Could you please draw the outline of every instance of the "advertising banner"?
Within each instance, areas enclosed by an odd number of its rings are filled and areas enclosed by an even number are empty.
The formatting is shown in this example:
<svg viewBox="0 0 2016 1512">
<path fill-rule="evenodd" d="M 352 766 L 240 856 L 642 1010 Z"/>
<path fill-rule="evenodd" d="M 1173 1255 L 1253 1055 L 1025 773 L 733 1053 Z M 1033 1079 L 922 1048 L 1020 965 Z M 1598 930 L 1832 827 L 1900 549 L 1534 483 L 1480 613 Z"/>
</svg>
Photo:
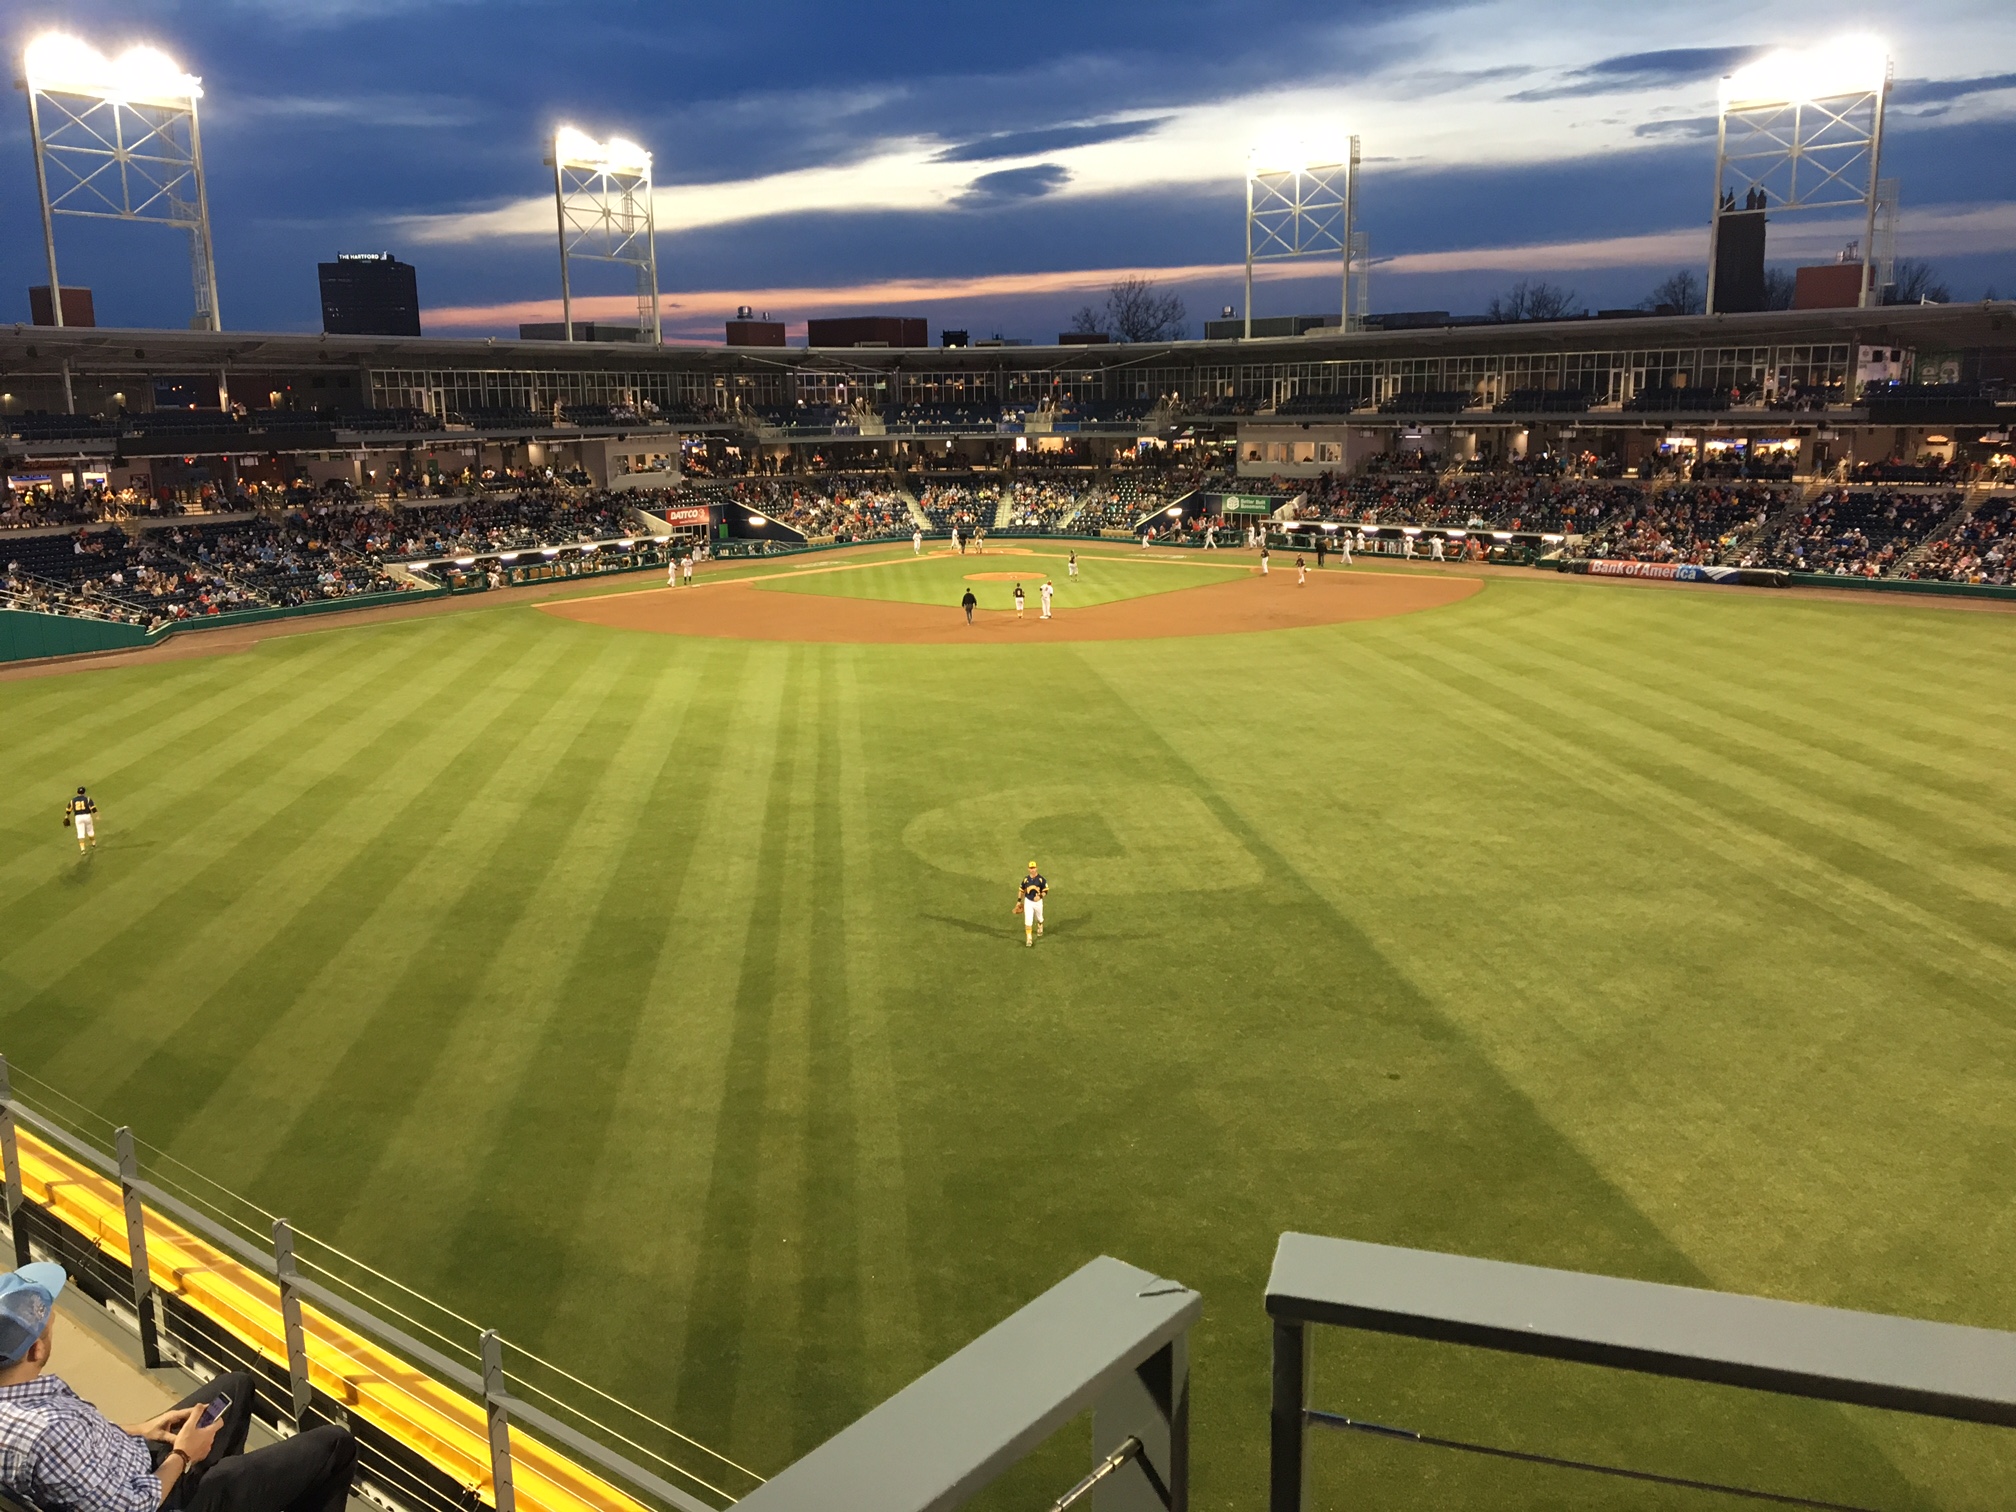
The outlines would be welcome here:
<svg viewBox="0 0 2016 1512">
<path fill-rule="evenodd" d="M 682 506 L 656 511 L 659 517 L 671 526 L 707 525 L 709 518 L 709 509 L 705 506 Z"/>
<path fill-rule="evenodd" d="M 1587 572 L 1591 575 L 1734 584 L 1738 582 L 1738 569 L 1725 566 L 1601 559 L 1593 559 L 1588 563 Z"/>
</svg>

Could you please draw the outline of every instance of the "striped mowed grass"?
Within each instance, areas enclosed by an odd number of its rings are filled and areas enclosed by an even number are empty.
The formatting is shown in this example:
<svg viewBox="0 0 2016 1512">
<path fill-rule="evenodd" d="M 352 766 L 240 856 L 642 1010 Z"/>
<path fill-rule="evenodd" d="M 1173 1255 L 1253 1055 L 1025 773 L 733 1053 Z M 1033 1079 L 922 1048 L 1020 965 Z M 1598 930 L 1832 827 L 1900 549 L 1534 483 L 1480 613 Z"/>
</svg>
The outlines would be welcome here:
<svg viewBox="0 0 2016 1512">
<path fill-rule="evenodd" d="M 1275 1235 L 1288 1228 L 2010 1328 L 2013 912 L 2016 618 L 1923 608 L 1503 577 L 1463 604 L 1387 621 L 1224 639 L 984 648 L 750 644 L 607 631 L 512 606 L 272 640 L 248 654 L 0 683 L 0 1046 L 20 1069 L 305 1227 L 759 1469 L 772 1472 L 1091 1256 L 1108 1252 L 1201 1289 L 1207 1317 L 1194 1343 L 1197 1505 L 1252 1507 L 1264 1482 L 1267 1334 L 1259 1299 Z M 1884 1507 L 2002 1507 L 2016 1459 L 1996 1435 L 1417 1347 L 1321 1340 L 1321 1404 L 1425 1430 Z M 1645 1491 L 1391 1444 L 1322 1441 L 1314 1471 L 1324 1504 L 1645 1506 Z M 1083 1469 L 1084 1434 L 1067 1434 L 996 1492 L 1003 1507 L 1052 1498 Z M 1010 912 L 1014 877 L 1033 856 L 1053 883 L 1046 939 L 1027 951 Z M 103 808 L 100 851 L 80 861 L 58 806 L 83 781 Z"/>
</svg>

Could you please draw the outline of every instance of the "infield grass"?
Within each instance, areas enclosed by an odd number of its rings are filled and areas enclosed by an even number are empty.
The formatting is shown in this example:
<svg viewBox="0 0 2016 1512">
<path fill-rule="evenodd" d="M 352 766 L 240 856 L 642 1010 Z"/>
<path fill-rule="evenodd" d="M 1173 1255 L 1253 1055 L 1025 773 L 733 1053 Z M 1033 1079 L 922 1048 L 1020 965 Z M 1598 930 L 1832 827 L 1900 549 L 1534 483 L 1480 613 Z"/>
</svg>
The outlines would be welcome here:
<svg viewBox="0 0 2016 1512">
<path fill-rule="evenodd" d="M 1015 584 L 1024 587 L 1028 613 L 1040 613 L 1040 586 L 1047 576 L 1055 584 L 1055 612 L 1229 580 L 1256 571 L 1255 558 L 1224 553 L 1224 563 L 1167 560 L 1166 555 L 1134 557 L 1096 550 L 1080 553 L 1078 578 L 1069 577 L 1067 552 L 1045 546 L 958 555 L 900 556 L 860 566 L 815 557 L 799 570 L 775 573 L 759 580 L 762 588 L 847 597 L 957 606 L 970 586 L 982 610 L 1012 610 Z"/>
<path fill-rule="evenodd" d="M 1197 1507 L 1255 1508 L 1264 1494 L 1268 1333 L 1260 1296 L 1277 1233 L 1291 1229 L 2015 1328 L 2016 617 L 1910 607 L 1501 574 L 1464 603 L 1390 620 L 1222 639 L 974 648 L 760 644 L 618 633 L 511 606 L 271 640 L 250 653 L 0 684 L 0 1047 L 15 1065 L 155 1143 L 308 1229 L 765 1472 L 776 1470 L 1086 1260 L 1103 1251 L 1201 1289 L 1207 1313 L 1194 1341 Z M 1411 1345 L 1350 1343 L 1318 1340 L 1318 1404 L 1384 1423 L 1885 1508 L 2006 1508 L 2016 1477 L 2007 1436 Z M 1673 1508 L 1724 1503 L 1392 1443 L 1317 1440 L 1318 1506 Z M 1079 1431 L 1015 1474 L 990 1505 L 1044 1506 L 1085 1468 Z M 1030 951 L 1010 915 L 1012 879 L 1033 855 L 1052 881 L 1049 936 Z M 102 804 L 101 850 L 81 861 L 57 816 L 80 781 Z"/>
</svg>

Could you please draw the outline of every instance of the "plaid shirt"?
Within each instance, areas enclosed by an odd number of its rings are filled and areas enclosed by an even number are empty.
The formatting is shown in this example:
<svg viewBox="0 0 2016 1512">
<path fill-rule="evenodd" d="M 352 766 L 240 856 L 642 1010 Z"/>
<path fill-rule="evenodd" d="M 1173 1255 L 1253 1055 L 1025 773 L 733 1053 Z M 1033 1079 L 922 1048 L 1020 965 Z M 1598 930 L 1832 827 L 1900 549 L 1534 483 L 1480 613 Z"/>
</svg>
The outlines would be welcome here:
<svg viewBox="0 0 2016 1512">
<path fill-rule="evenodd" d="M 163 1496 L 145 1441 L 123 1431 L 75 1394 L 60 1378 L 45 1375 L 25 1383 L 0 1388 L 0 1486 L 48 1512 L 155 1512 Z"/>
</svg>

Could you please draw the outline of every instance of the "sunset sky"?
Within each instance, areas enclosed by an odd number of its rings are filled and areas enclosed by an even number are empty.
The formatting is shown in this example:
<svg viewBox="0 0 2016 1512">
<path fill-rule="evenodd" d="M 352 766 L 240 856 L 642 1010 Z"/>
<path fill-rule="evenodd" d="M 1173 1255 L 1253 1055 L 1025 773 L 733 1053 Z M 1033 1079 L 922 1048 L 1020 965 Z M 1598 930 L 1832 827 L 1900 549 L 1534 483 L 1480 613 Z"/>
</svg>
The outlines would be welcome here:
<svg viewBox="0 0 2016 1512">
<path fill-rule="evenodd" d="M 514 334 L 519 320 L 558 318 L 557 255 L 544 142 L 559 124 L 637 139 L 655 153 L 667 338 L 720 341 L 723 317 L 745 302 L 795 325 L 815 314 L 888 311 L 987 334 L 1049 339 L 1119 274 L 1143 272 L 1181 291 L 1196 335 L 1204 318 L 1241 301 L 1242 173 L 1253 142 L 1291 136 L 1317 149 L 1357 132 L 1364 146 L 1361 227 L 1371 237 L 1373 308 L 1475 310 L 1518 277 L 1544 277 L 1571 287 L 1590 308 L 1633 304 L 1669 272 L 1705 263 L 1717 78 L 1772 46 L 1865 32 L 1888 42 L 1896 68 L 1884 172 L 1902 181 L 1901 252 L 1930 259 L 1957 299 L 2016 294 L 2016 5 L 1628 4 L 1559 0 L 1433 5 L 1184 0 L 1147 4 L 985 6 L 773 3 L 757 6 L 434 3 L 430 0 L 208 0 L 149 5 L 23 0 L 8 7 L 9 51 L 58 24 L 109 51 L 150 41 L 204 79 L 203 128 L 227 329 L 319 329 L 314 263 L 342 251 L 390 250 L 418 266 L 425 329 L 443 335 Z M 70 221 L 58 228 L 64 282 L 93 286 L 102 325 L 182 326 L 190 313 L 185 241 L 172 232 Z M 28 284 L 46 282 L 25 110 L 18 97 L 0 152 L 0 314 L 25 321 Z M 1772 226 L 1773 262 L 1822 260 L 1860 230 L 1851 217 L 1785 218 Z M 1268 279 L 1255 299 L 1258 314 L 1334 308 L 1335 264 Z M 635 310 L 621 269 L 577 270 L 578 314 L 621 319 Z"/>
</svg>

